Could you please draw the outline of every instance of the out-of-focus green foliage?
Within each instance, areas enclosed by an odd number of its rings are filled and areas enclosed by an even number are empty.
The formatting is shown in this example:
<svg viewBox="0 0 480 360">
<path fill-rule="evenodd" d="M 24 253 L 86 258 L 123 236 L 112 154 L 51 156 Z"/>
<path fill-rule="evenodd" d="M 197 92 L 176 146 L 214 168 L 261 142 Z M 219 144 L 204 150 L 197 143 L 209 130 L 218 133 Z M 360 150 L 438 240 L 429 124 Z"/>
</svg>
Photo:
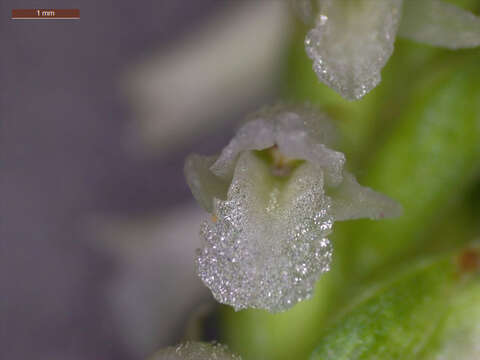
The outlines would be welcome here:
<svg viewBox="0 0 480 360">
<path fill-rule="evenodd" d="M 399 201 L 404 207 L 405 215 L 395 221 L 387 221 L 380 223 L 363 222 L 361 228 L 353 225 L 350 230 L 360 234 L 351 245 L 356 257 L 349 262 L 351 269 L 368 270 L 397 260 L 414 248 L 421 248 L 428 240 L 425 236 L 438 217 L 446 213 L 451 203 L 462 195 L 478 173 L 480 161 L 480 57 L 476 54 L 469 57 L 456 56 L 455 61 L 448 56 L 436 64 L 435 71 L 426 75 L 418 81 L 410 93 L 411 99 L 385 142 L 378 147 L 367 166 L 368 172 L 364 178 L 365 183 Z"/>
<path fill-rule="evenodd" d="M 398 269 L 413 264 L 413 259 L 460 248 L 480 235 L 480 197 L 480 50 L 445 51 L 403 40 L 397 40 L 394 54 L 383 71 L 381 84 L 361 101 L 349 103 L 317 80 L 303 46 L 305 27 L 298 23 L 297 32 L 293 35 L 286 75 L 284 93 L 287 100 L 317 104 L 337 122 L 341 141 L 339 147 L 347 155 L 347 165 L 358 178 L 361 183 L 393 198 L 404 206 L 405 214 L 399 219 L 377 222 L 365 220 L 336 224 L 331 238 L 335 249 L 332 270 L 320 279 L 313 299 L 297 305 L 288 312 L 274 315 L 262 311 L 250 310 L 237 313 L 227 307 L 221 306 L 221 339 L 246 360 L 276 360 L 307 359 L 324 333 L 328 334 L 334 319 L 362 293 L 366 287 L 375 286 L 379 274 L 397 273 Z M 444 312 L 445 325 L 428 338 L 432 349 L 445 352 L 445 340 L 458 323 L 467 329 L 470 324 L 467 316 L 456 310 L 468 303 L 473 308 L 478 297 L 480 285 L 456 286 L 459 296 L 449 287 L 440 282 L 453 283 L 453 265 L 445 259 L 411 271 L 423 271 L 426 277 L 420 289 L 413 289 L 420 302 L 407 300 L 402 294 L 408 287 L 408 276 L 394 280 L 390 292 L 393 297 L 391 304 L 398 303 L 398 314 L 412 314 L 440 306 L 437 311 Z M 344 322 L 351 324 L 364 318 L 367 307 L 363 307 L 346 316 Z M 430 329 L 429 316 L 419 316 L 412 324 L 421 329 Z M 451 1 L 471 9 L 480 8 L 480 3 L 475 0 Z M 435 293 L 444 303 L 422 299 L 422 291 Z M 398 328 L 397 341 L 408 341 L 407 328 Z M 381 351 L 374 334 L 365 334 L 372 342 L 372 348 Z M 399 359 L 414 358 L 398 347 Z M 433 350 L 422 355 L 428 360 L 437 358 Z M 339 344 L 343 341 L 337 332 Z M 370 330 L 374 331 L 376 325 L 371 325 Z M 349 317 L 356 313 L 356 320 Z M 392 321 L 399 318 L 392 315 Z"/>
</svg>

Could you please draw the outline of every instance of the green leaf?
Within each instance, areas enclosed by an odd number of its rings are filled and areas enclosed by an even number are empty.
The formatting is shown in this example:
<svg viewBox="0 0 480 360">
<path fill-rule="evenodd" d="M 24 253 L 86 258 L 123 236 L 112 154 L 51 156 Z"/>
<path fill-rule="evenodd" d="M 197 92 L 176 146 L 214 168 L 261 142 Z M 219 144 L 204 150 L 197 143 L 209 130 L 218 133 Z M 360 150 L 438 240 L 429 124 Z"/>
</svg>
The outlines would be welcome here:
<svg viewBox="0 0 480 360">
<path fill-rule="evenodd" d="M 471 270 L 470 266 L 464 269 L 455 261 L 456 257 L 449 255 L 433 260 L 424 261 L 398 274 L 393 275 L 389 281 L 369 291 L 366 297 L 361 300 L 330 330 L 324 335 L 310 360 L 315 360 L 406 359 L 457 359 L 454 355 L 461 351 L 469 356 L 474 351 L 479 330 L 480 314 L 480 282 L 478 276 L 465 276 L 464 271 Z M 460 335 L 455 331 L 461 331 L 461 336 L 465 341 L 458 341 Z M 461 357 L 461 359 L 472 359 L 477 357 Z"/>
</svg>

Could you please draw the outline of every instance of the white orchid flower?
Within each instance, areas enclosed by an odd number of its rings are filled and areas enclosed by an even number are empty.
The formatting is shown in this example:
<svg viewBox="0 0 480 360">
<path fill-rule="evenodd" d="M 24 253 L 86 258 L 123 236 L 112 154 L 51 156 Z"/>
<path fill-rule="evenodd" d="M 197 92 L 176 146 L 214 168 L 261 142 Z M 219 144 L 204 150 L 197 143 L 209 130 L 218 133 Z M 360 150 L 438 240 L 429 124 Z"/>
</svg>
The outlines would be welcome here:
<svg viewBox="0 0 480 360">
<path fill-rule="evenodd" d="M 303 18 L 314 22 L 315 26 L 306 36 L 305 43 L 307 54 L 313 61 L 313 68 L 319 79 L 348 100 L 358 100 L 378 85 L 381 79 L 381 71 L 394 50 L 394 42 L 397 35 L 431 45 L 452 49 L 476 47 L 480 45 L 480 17 L 458 7 L 441 0 L 291 0 Z"/>
<path fill-rule="evenodd" d="M 277 106 L 257 112 L 238 131 L 236 135 L 218 156 L 189 155 L 185 167 L 186 178 L 195 198 L 212 216 L 212 221 L 204 223 L 201 232 L 204 247 L 198 251 L 196 262 L 198 274 L 219 302 L 231 305 L 237 310 L 248 308 L 259 308 L 275 312 L 282 311 L 311 296 L 318 277 L 329 269 L 332 256 L 332 247 L 327 237 L 331 232 L 334 221 L 361 218 L 376 219 L 400 215 L 402 209 L 396 202 L 357 183 L 354 176 L 344 169 L 345 158 L 343 153 L 331 149 L 333 142 L 333 129 L 326 117 L 308 108 Z"/>
<path fill-rule="evenodd" d="M 191 342 L 188 342 L 161 350 L 147 360 L 241 360 L 240 356 L 231 353 L 226 346 L 216 343 Z"/>
</svg>

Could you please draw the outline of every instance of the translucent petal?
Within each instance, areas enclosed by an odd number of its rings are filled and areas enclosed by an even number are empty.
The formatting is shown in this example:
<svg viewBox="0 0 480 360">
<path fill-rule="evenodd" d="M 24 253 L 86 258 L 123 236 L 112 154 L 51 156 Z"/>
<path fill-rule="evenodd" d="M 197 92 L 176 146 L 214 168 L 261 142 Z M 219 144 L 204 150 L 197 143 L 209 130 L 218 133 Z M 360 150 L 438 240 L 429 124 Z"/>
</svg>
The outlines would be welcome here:
<svg viewBox="0 0 480 360">
<path fill-rule="evenodd" d="M 264 109 L 253 115 L 247 123 L 239 129 L 236 135 L 224 149 L 216 162 L 212 165 L 211 170 L 217 175 L 224 178 L 231 178 L 234 168 L 236 159 L 241 151 L 252 150 L 261 150 L 277 144 L 282 153 L 291 158 L 308 160 L 323 170 L 327 184 L 336 185 L 342 181 L 342 171 L 345 159 L 342 153 L 329 149 L 326 145 L 334 143 L 335 137 L 333 125 L 324 115 L 307 106 L 301 108 L 280 105 Z"/>
<path fill-rule="evenodd" d="M 227 180 L 220 178 L 210 171 L 210 168 L 219 156 L 203 156 L 192 154 L 187 157 L 184 168 L 186 180 L 195 198 L 201 206 L 211 213 L 213 209 L 213 198 L 226 199 L 227 192 L 229 184 Z"/>
<path fill-rule="evenodd" d="M 330 185 L 338 185 L 342 180 L 342 172 L 345 161 L 344 154 L 327 148 L 323 143 L 318 143 L 310 134 L 303 121 L 299 118 L 297 114 L 287 113 L 278 118 L 275 140 L 279 148 L 280 152 L 284 154 L 290 158 L 307 160 L 313 165 L 322 170 L 325 176 L 326 183 Z"/>
<path fill-rule="evenodd" d="M 241 151 L 250 150 L 261 150 L 270 147 L 274 145 L 274 124 L 271 120 L 260 117 L 248 122 L 239 129 L 235 136 L 223 150 L 217 161 L 212 165 L 211 170 L 218 176 L 225 178 L 231 178 L 233 173 L 236 159 Z"/>
<path fill-rule="evenodd" d="M 294 107 L 290 106 L 278 106 L 277 114 L 278 112 L 282 118 L 282 113 L 288 113 L 297 116 L 302 121 L 306 131 L 313 141 L 320 143 L 332 148 L 336 146 L 337 140 L 337 132 L 335 127 L 331 120 L 327 116 L 314 106 L 305 105 L 303 106 L 298 106 Z"/>
<path fill-rule="evenodd" d="M 320 13 L 318 17 L 316 27 L 308 33 L 305 42 L 307 54 L 314 62 L 313 67 L 319 79 L 348 100 L 356 100 L 361 98 L 376 86 L 381 80 L 381 70 L 393 52 L 395 38 L 401 13 L 402 0 L 320 0 Z"/>
<path fill-rule="evenodd" d="M 240 356 L 232 354 L 225 345 L 196 342 L 186 342 L 186 343 L 171 347 L 166 348 L 158 352 L 147 360 L 241 360 Z"/>
<path fill-rule="evenodd" d="M 328 271 L 332 253 L 331 245 L 326 237 L 331 231 L 333 220 L 328 211 L 330 200 L 324 193 L 322 175 L 317 168 L 306 162 L 297 168 L 288 180 L 278 181 L 272 176 L 268 165 L 249 150 L 240 155 L 226 201 L 216 201 L 214 214 L 218 220 L 205 223 L 201 232 L 205 245 L 197 254 L 197 271 L 203 282 L 209 287 L 217 301 L 233 306 L 237 310 L 248 308 L 259 308 L 275 312 L 282 311 L 307 298 L 312 294 L 315 282 L 323 272 Z"/>
<path fill-rule="evenodd" d="M 398 203 L 386 196 L 376 192 L 369 188 L 361 186 L 356 180 L 353 175 L 345 171 L 344 174 L 344 180 L 338 188 L 333 189 L 329 189 L 328 194 L 332 199 L 332 204 L 330 213 L 336 221 L 364 218 L 377 219 L 396 217 L 402 215 L 402 208 Z"/>
<path fill-rule="evenodd" d="M 472 13 L 456 6 L 440 0 L 405 0 L 404 9 L 404 15 L 399 30 L 399 35 L 420 42 L 452 49 L 473 47 L 480 46 L 480 17 L 476 16 Z"/>
</svg>

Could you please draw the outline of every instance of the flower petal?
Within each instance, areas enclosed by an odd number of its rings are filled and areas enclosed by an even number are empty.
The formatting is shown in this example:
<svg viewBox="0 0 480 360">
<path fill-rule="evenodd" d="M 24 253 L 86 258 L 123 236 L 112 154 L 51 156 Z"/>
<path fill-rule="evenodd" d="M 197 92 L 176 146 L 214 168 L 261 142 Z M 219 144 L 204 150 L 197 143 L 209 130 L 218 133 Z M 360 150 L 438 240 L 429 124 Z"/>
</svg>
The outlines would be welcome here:
<svg viewBox="0 0 480 360">
<path fill-rule="evenodd" d="M 344 155 L 326 147 L 334 143 L 335 137 L 335 131 L 329 119 L 324 115 L 308 107 L 294 107 L 281 104 L 273 107 L 266 108 L 252 115 L 251 120 L 241 127 L 236 135 L 224 149 L 218 159 L 211 167 L 212 172 L 225 179 L 231 179 L 234 170 L 235 162 L 240 152 L 250 150 L 260 150 L 268 148 L 274 145 L 278 145 L 281 152 L 291 158 L 307 160 L 318 166 L 324 172 L 326 183 L 333 186 L 338 185 L 342 180 L 342 172 L 345 159 Z"/>
<path fill-rule="evenodd" d="M 332 205 L 330 213 L 336 221 L 364 218 L 377 219 L 396 217 L 402 215 L 402 207 L 398 203 L 386 196 L 376 192 L 369 188 L 361 186 L 356 180 L 353 175 L 345 171 L 344 174 L 344 180 L 338 188 L 334 189 L 329 189 L 328 194 L 332 199 Z"/>
<path fill-rule="evenodd" d="M 314 62 L 313 67 L 319 79 L 348 100 L 357 100 L 361 98 L 376 86 L 381 80 L 381 70 L 391 55 L 401 13 L 402 0 L 321 0 L 320 5 L 320 13 L 318 17 L 316 27 L 308 33 L 305 42 L 307 54 Z"/>
<path fill-rule="evenodd" d="M 241 153 L 236 166 L 234 176 L 226 201 L 217 201 L 214 210 L 217 221 L 205 223 L 201 233 L 204 240 L 204 248 L 197 253 L 197 270 L 201 279 L 210 289 L 219 302 L 231 305 L 237 310 L 248 308 L 260 308 L 274 312 L 283 311 L 312 294 L 314 285 L 320 274 L 328 270 L 331 259 L 332 251 L 330 243 L 326 237 L 331 231 L 333 223 L 328 211 L 330 199 L 324 195 L 322 175 L 317 169 L 306 162 L 299 166 L 287 181 L 274 180 L 268 164 L 249 151 Z"/>
<path fill-rule="evenodd" d="M 210 168 L 215 161 L 217 160 L 218 156 L 202 156 L 194 154 L 190 154 L 186 160 L 184 170 L 186 180 L 195 198 L 201 206 L 211 213 L 213 209 L 213 198 L 226 199 L 229 183 L 229 182 L 217 176 L 211 172 Z"/>
<path fill-rule="evenodd" d="M 291 158 L 302 159 L 309 161 L 312 165 L 316 166 L 318 170 L 323 172 L 327 185 L 336 186 L 342 181 L 343 177 L 342 173 L 345 160 L 344 154 L 330 149 L 323 143 L 319 143 L 305 123 L 301 117 L 294 113 L 285 113 L 277 118 L 275 140 L 279 147 L 280 152 Z M 317 119 L 320 124 L 323 119 Z"/>
<path fill-rule="evenodd" d="M 230 142 L 222 151 L 220 156 L 211 167 L 212 172 L 218 176 L 227 179 L 232 177 L 235 165 L 235 161 L 240 153 L 240 152 L 248 150 L 261 150 L 272 146 L 275 144 L 274 139 L 274 125 L 271 119 L 259 117 L 252 121 L 249 121 L 238 130 L 235 136 Z"/>
<path fill-rule="evenodd" d="M 452 49 L 473 47 L 480 46 L 480 17 L 476 16 L 470 12 L 453 5 L 440 0 L 405 0 L 404 9 L 404 15 L 399 30 L 399 35 L 420 42 L 436 46 L 444 47 Z"/>
</svg>

